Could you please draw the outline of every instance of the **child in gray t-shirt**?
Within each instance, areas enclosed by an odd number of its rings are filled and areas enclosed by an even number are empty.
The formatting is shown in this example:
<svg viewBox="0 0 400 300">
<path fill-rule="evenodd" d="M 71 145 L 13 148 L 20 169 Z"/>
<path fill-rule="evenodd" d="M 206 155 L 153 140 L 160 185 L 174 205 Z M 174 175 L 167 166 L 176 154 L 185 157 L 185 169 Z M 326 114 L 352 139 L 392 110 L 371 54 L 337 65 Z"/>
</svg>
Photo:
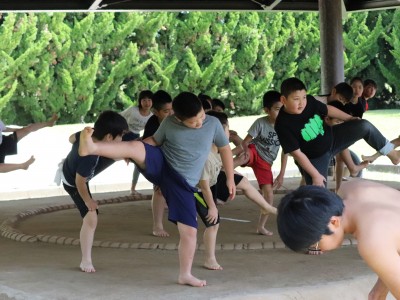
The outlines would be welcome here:
<svg viewBox="0 0 400 300">
<path fill-rule="evenodd" d="M 263 101 L 263 106 L 264 110 L 267 115 L 256 120 L 250 128 L 247 135 L 240 146 L 233 150 L 233 154 L 236 155 L 234 161 L 234 165 L 248 166 L 252 168 L 255 175 L 262 194 L 265 200 L 271 205 L 273 205 L 273 188 L 279 188 L 282 184 L 287 161 L 287 156 L 282 153 L 282 159 L 281 170 L 274 182 L 271 167 L 279 152 L 280 144 L 278 137 L 274 129 L 274 124 L 277 116 L 282 105 L 280 101 L 280 93 L 276 91 L 269 91 L 264 94 Z M 257 228 L 258 233 L 264 235 L 271 236 L 273 233 L 265 228 L 266 223 L 269 215 L 261 212 Z"/>
</svg>

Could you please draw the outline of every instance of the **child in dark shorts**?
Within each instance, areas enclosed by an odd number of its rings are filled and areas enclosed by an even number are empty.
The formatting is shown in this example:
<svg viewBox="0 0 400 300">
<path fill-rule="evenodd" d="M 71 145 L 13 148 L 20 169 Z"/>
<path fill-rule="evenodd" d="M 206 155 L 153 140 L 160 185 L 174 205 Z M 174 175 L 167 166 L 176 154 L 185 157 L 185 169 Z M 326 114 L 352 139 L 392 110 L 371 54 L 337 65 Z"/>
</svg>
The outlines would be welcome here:
<svg viewBox="0 0 400 300">
<path fill-rule="evenodd" d="M 95 176 L 113 163 L 113 160 L 103 157 L 92 155 L 83 157 L 78 154 L 78 150 L 80 141 L 80 132 L 72 135 L 69 140 L 72 144 L 72 148 L 62 165 L 62 179 L 64 188 L 71 197 L 78 209 L 83 220 L 80 235 L 80 242 L 82 257 L 80 268 L 83 272 L 91 273 L 95 271 L 92 261 L 91 251 L 95 232 L 98 220 L 98 207 L 97 203 L 92 197 L 89 187 L 89 181 Z M 122 140 L 122 136 L 128 129 L 128 125 L 124 117 L 117 113 L 112 111 L 104 111 L 98 118 L 94 125 L 93 142 L 97 142 L 102 141 L 106 143 L 114 143 Z"/>
<path fill-rule="evenodd" d="M 21 128 L 17 128 L 7 127 L 0 119 L 0 172 L 4 173 L 20 169 L 27 169 L 35 160 L 33 156 L 25 162 L 17 164 L 11 164 L 5 163 L 5 156 L 17 154 L 17 143 L 23 138 L 29 134 L 43 128 L 48 127 L 52 127 L 58 119 L 57 113 L 56 115 L 55 113 L 49 121 L 43 122 L 33 123 L 27 126 Z M 2 132 L 13 132 L 9 135 L 3 135 Z"/>
<path fill-rule="evenodd" d="M 195 193 L 197 212 L 205 225 L 206 229 L 204 233 L 205 257 L 204 267 L 210 270 L 223 270 L 217 261 L 215 254 L 215 249 L 217 234 L 219 227 L 220 217 L 216 205 L 216 200 L 227 202 L 230 198 L 229 190 L 226 184 L 227 180 L 225 172 L 221 170 L 222 165 L 220 157 L 218 153 L 218 149 L 213 145 L 212 149 L 205 164 L 199 184 L 201 191 Z M 272 207 L 250 183 L 246 178 L 235 172 L 234 181 L 236 187 L 243 190 L 245 195 L 259 206 L 264 214 L 268 212 L 276 214 L 276 208 Z M 206 114 L 216 117 L 221 123 L 225 131 L 227 138 L 229 138 L 229 126 L 227 114 L 220 112 L 211 111 Z"/>
<path fill-rule="evenodd" d="M 106 143 L 93 143 L 91 139 L 92 129 L 87 127 L 81 134 L 80 155 L 99 155 L 115 159 L 127 158 L 133 160 L 145 177 L 154 184 L 159 186 L 167 202 L 169 208 L 168 215 L 169 220 L 177 224 L 180 237 L 179 248 L 179 261 L 180 267 L 178 283 L 199 287 L 205 286 L 207 282 L 193 276 L 191 272 L 197 241 L 197 231 L 196 208 L 194 194 L 196 185 L 200 178 L 201 172 L 212 144 L 216 144 L 220 153 L 227 176 L 227 184 L 231 197 L 234 198 L 236 190 L 233 179 L 233 165 L 232 154 L 228 140 L 221 125 L 217 119 L 205 115 L 201 102 L 193 93 L 183 92 L 173 99 L 174 115 L 164 119 L 156 133 L 142 142 L 137 141 L 117 143 L 110 145 Z"/>
</svg>

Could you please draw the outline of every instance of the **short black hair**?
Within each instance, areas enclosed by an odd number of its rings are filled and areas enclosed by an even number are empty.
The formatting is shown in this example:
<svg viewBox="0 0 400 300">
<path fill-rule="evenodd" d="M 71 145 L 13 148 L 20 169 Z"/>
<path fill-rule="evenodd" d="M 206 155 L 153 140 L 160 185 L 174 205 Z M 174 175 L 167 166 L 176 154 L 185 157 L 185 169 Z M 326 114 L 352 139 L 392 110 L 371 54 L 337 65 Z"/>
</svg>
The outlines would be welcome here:
<svg viewBox="0 0 400 300">
<path fill-rule="evenodd" d="M 300 91 L 303 90 L 307 91 L 307 89 L 303 82 L 299 79 L 295 77 L 290 77 L 292 78 L 285 79 L 281 84 L 281 86 L 280 91 L 283 96 L 287 97 L 292 93 L 296 91 Z"/>
<path fill-rule="evenodd" d="M 356 76 L 356 77 L 351 78 L 350 83 L 351 86 L 354 82 L 358 81 L 362 83 L 363 85 L 363 81 L 361 77 Z"/>
<path fill-rule="evenodd" d="M 128 125 L 126 119 L 118 113 L 113 111 L 105 111 L 100 114 L 98 118 L 94 124 L 94 131 L 92 136 L 101 141 L 107 134 L 111 134 L 114 139 L 120 135 L 122 136 L 128 129 Z"/>
<path fill-rule="evenodd" d="M 210 101 L 211 103 L 212 98 L 208 95 L 207 94 L 199 93 L 198 97 L 201 101 L 205 100 L 206 101 Z"/>
<path fill-rule="evenodd" d="M 184 121 L 187 119 L 194 117 L 204 108 L 202 108 L 202 104 L 201 102 L 196 95 L 190 92 L 182 92 L 176 96 L 173 100 L 172 105 L 174 112 L 174 114 L 179 120 Z"/>
<path fill-rule="evenodd" d="M 158 111 L 163 109 L 165 104 L 170 103 L 172 102 L 172 98 L 170 95 L 170 94 L 163 90 L 157 90 L 153 95 L 153 106 L 152 106 L 154 110 Z"/>
<path fill-rule="evenodd" d="M 363 84 L 364 88 L 365 87 L 369 85 L 372 85 L 376 90 L 377 88 L 377 84 L 374 80 L 370 79 L 366 79 Z"/>
<path fill-rule="evenodd" d="M 152 92 L 149 90 L 144 90 L 140 92 L 138 98 L 138 107 L 142 109 L 141 100 L 145 98 L 153 99 L 153 92 Z"/>
<path fill-rule="evenodd" d="M 349 102 L 350 102 L 354 94 L 351 85 L 345 82 L 340 82 L 334 87 L 336 91 L 336 93 L 342 95 L 348 103 Z"/>
<path fill-rule="evenodd" d="M 228 117 L 226 113 L 222 112 L 212 111 L 213 110 L 209 111 L 206 114 L 217 118 L 223 126 L 224 125 L 228 125 Z"/>
<path fill-rule="evenodd" d="M 212 109 L 214 109 L 218 106 L 222 108 L 224 111 L 226 107 L 225 106 L 225 105 L 222 100 L 218 99 L 212 99 L 211 103 L 212 105 Z"/>
<path fill-rule="evenodd" d="M 273 105 L 277 102 L 280 102 L 280 98 L 281 94 L 278 91 L 272 90 L 268 91 L 263 95 L 263 107 L 266 108 L 271 109 Z"/>
<path fill-rule="evenodd" d="M 277 222 L 279 235 L 286 246 L 295 251 L 299 251 L 303 250 L 319 241 L 323 235 L 328 235 L 332 234 L 328 226 L 332 216 L 342 216 L 344 205 L 342 200 L 339 196 L 325 188 L 309 185 L 300 187 L 294 191 L 284 196 L 278 206 Z"/>
<path fill-rule="evenodd" d="M 207 100 L 204 98 L 199 98 L 202 104 L 204 110 L 210 110 L 212 109 L 211 102 L 210 104 L 209 100 Z"/>
</svg>

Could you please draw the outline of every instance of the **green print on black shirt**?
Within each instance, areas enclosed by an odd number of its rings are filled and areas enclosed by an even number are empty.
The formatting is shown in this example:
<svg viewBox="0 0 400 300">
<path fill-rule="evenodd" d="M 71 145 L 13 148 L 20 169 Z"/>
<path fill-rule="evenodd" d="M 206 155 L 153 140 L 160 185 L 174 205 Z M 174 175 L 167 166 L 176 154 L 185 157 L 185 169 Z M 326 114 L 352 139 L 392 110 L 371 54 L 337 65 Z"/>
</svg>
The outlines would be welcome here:
<svg viewBox="0 0 400 300">
<path fill-rule="evenodd" d="M 301 130 L 301 134 L 304 140 L 308 142 L 309 141 L 314 140 L 318 135 L 319 134 L 324 135 L 323 122 L 319 115 L 314 115 L 314 117 L 308 121 L 310 122 L 306 124 L 305 124 L 304 128 Z"/>
</svg>

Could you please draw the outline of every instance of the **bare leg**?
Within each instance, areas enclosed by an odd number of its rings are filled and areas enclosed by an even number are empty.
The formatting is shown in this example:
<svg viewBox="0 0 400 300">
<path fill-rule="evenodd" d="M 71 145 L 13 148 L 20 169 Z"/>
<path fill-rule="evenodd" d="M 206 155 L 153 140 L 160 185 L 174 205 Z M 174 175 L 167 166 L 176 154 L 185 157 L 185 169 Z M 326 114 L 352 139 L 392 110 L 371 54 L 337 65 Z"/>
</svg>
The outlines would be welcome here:
<svg viewBox="0 0 400 300">
<path fill-rule="evenodd" d="M 273 232 L 269 231 L 265 228 L 265 225 L 268 219 L 269 215 L 261 213 L 260 216 L 257 228 L 257 233 L 264 235 L 269 236 L 273 235 Z M 266 202 L 272 206 L 273 202 L 273 191 L 271 183 L 266 185 L 262 185 L 261 188 L 262 193 L 264 198 Z"/>
<path fill-rule="evenodd" d="M 362 170 L 368 166 L 369 162 L 367 161 L 363 161 L 358 165 L 354 164 L 353 160 L 351 156 L 350 151 L 349 149 L 345 149 L 339 154 L 346 165 L 348 167 L 350 174 L 351 177 L 356 177 L 359 173 Z"/>
<path fill-rule="evenodd" d="M 163 237 L 169 237 L 169 233 L 163 229 L 163 220 L 164 212 L 166 204 L 165 198 L 163 196 L 160 189 L 157 187 L 154 191 L 152 199 L 152 203 L 153 225 L 153 229 L 152 233 L 154 236 Z"/>
<path fill-rule="evenodd" d="M 388 295 L 389 291 L 385 284 L 378 278 L 378 279 L 374 286 L 370 292 L 368 296 L 368 300 L 377 300 L 386 299 L 387 295 Z"/>
<path fill-rule="evenodd" d="M 94 238 L 94 234 L 97 226 L 97 215 L 96 211 L 89 211 L 84 218 L 80 233 L 80 243 L 82 255 L 82 260 L 80 265 L 81 271 L 89 273 L 96 272 L 92 262 L 91 252 Z"/>
<path fill-rule="evenodd" d="M 180 273 L 179 271 L 178 283 L 184 285 L 188 285 L 196 287 L 201 287 L 206 286 L 206 280 L 201 280 L 193 276 L 191 272 L 196 246 L 197 238 L 197 229 L 195 228 L 178 222 L 178 228 L 180 236 L 179 249 L 178 251 L 179 255 Z"/>
<path fill-rule="evenodd" d="M 81 156 L 92 155 L 97 155 L 106 157 L 114 159 L 125 159 L 125 158 L 134 160 L 139 167 L 143 169 L 145 168 L 145 150 L 144 145 L 141 141 L 119 142 L 112 143 L 106 142 L 98 142 L 94 143 L 91 136 L 93 133 L 93 128 L 87 127 L 81 132 L 80 139 L 79 153 Z"/>
<path fill-rule="evenodd" d="M 277 214 L 277 209 L 264 199 L 264 198 L 258 191 L 248 180 L 245 176 L 243 178 L 237 186 L 237 188 L 242 190 L 245 196 L 250 200 L 259 206 L 264 214 L 272 213 L 273 214 Z"/>
<path fill-rule="evenodd" d="M 52 118 L 48 121 L 46 122 L 34 123 L 20 129 L 16 130 L 17 139 L 18 141 L 22 139 L 24 137 L 29 134 L 45 127 L 52 127 L 58 119 L 58 118 L 57 114 L 53 114 Z"/>
<path fill-rule="evenodd" d="M 361 155 L 363 161 L 369 161 L 371 163 L 375 161 L 375 160 L 381 156 L 383 155 L 378 152 L 376 152 L 376 153 L 370 156 Z M 399 137 L 391 141 L 392 145 L 393 143 L 395 147 L 393 148 L 396 148 L 400 146 L 400 135 Z"/>
<path fill-rule="evenodd" d="M 131 195 L 141 195 L 141 193 L 137 191 L 136 192 L 136 187 L 138 180 L 138 179 L 140 175 L 139 171 L 135 165 L 134 169 L 132 181 L 131 188 Z"/>
<path fill-rule="evenodd" d="M 32 157 L 26 161 L 22 163 L 17 164 L 1 163 L 0 166 L 0 173 L 5 173 L 21 169 L 26 170 L 29 168 L 29 167 L 35 160 L 34 156 L 30 156 Z"/>
<path fill-rule="evenodd" d="M 204 266 L 206 269 L 213 270 L 223 270 L 223 269 L 218 263 L 215 254 L 215 250 L 217 234 L 218 232 L 219 224 L 216 224 L 216 225 L 209 227 L 205 229 L 203 239 L 205 247 L 205 259 Z"/>
<path fill-rule="evenodd" d="M 344 167 L 344 163 L 340 154 L 339 154 L 337 155 L 336 156 L 336 166 L 335 170 L 336 174 L 336 189 L 335 191 L 337 192 L 341 185 L 343 178 Z"/>
<path fill-rule="evenodd" d="M 387 153 L 387 156 L 391 161 L 394 165 L 396 165 L 400 163 L 400 151 L 396 150 L 392 150 L 388 155 Z"/>
</svg>

